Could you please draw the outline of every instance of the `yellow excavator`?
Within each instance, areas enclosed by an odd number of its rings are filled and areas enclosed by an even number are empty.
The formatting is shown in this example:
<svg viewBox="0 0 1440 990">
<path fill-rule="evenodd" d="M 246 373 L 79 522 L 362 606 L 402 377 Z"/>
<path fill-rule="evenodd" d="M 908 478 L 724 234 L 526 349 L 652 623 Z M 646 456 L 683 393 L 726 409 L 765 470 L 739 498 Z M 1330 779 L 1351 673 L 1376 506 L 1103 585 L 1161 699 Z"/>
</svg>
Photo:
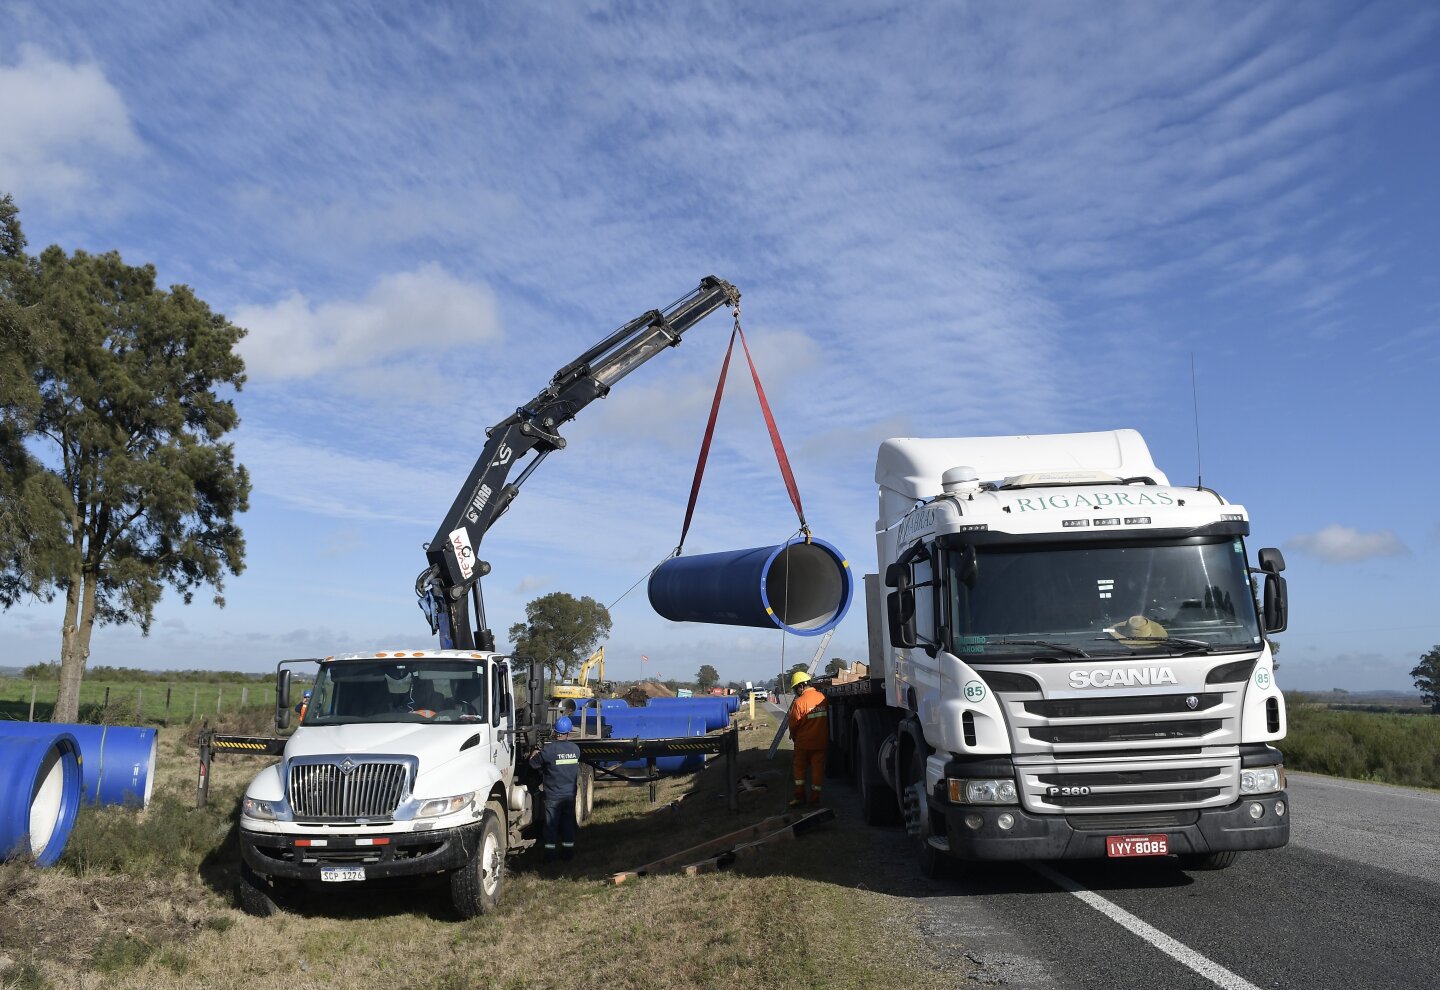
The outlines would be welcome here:
<svg viewBox="0 0 1440 990">
<path fill-rule="evenodd" d="M 604 650 L 603 645 L 593 653 L 582 664 L 575 682 L 559 682 L 552 685 L 550 696 L 552 703 L 559 703 L 568 700 L 590 699 L 596 697 L 596 690 L 592 689 L 589 683 L 590 674 L 593 668 L 597 672 L 596 688 L 606 696 L 613 694 L 613 683 L 605 679 Z"/>
</svg>

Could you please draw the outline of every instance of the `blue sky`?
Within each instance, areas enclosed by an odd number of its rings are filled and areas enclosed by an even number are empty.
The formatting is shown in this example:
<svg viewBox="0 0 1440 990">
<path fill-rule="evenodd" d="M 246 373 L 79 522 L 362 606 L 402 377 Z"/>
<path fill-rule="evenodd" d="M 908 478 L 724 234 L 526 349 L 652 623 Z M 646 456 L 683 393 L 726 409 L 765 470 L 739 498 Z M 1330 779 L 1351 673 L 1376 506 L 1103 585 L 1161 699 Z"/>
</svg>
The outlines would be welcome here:
<svg viewBox="0 0 1440 990">
<path fill-rule="evenodd" d="M 96 629 L 92 664 L 265 669 L 281 657 L 428 642 L 411 590 L 428 540 L 483 445 L 483 432 L 608 330 L 718 274 L 742 288 L 745 321 L 816 532 L 873 571 L 874 451 L 887 435 L 949 436 L 1138 428 L 1175 482 L 1197 473 L 1190 362 L 1196 362 L 1203 480 L 1252 512 L 1252 545 L 1285 548 L 1293 600 L 1280 677 L 1288 687 L 1407 688 L 1417 655 L 1440 641 L 1435 380 L 1440 373 L 1440 12 L 1428 3 L 628 4 L 85 4 L 0 1 L 0 189 L 15 194 L 33 249 L 52 242 L 156 264 L 163 284 L 184 283 L 249 331 L 237 447 L 254 480 L 247 571 L 227 582 L 225 610 L 166 598 L 150 638 L 129 627 Z M 556 589 L 612 602 L 673 547 L 728 325 L 718 313 L 583 414 L 485 543 L 491 623 L 503 634 L 531 598 Z M 688 550 L 699 552 L 779 542 L 795 525 L 744 376 L 732 379 Z M 641 588 L 615 607 L 609 673 L 688 677 L 709 662 L 727 679 L 759 678 L 812 653 L 816 641 L 753 630 L 671 624 L 651 614 Z M 55 658 L 60 606 L 36 604 L 0 614 L 0 665 Z M 831 655 L 863 657 L 866 627 L 858 607 L 838 629 Z"/>
</svg>

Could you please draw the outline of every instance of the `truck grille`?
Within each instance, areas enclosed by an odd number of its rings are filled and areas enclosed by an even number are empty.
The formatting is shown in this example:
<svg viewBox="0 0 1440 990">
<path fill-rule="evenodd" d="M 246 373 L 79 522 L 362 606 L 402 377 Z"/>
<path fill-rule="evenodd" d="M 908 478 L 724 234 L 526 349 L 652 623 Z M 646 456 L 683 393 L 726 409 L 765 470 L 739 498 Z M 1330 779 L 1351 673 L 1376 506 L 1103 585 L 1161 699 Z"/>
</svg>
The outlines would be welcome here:
<svg viewBox="0 0 1440 990">
<path fill-rule="evenodd" d="M 357 762 L 346 759 L 340 762 L 291 763 L 289 780 L 290 801 L 297 818 L 391 818 L 405 795 L 408 781 L 407 766 L 401 762 Z"/>
<path fill-rule="evenodd" d="M 1064 665 L 1029 666 L 1013 685 L 1006 679 L 991 685 L 1008 721 L 1022 803 L 1030 811 L 1075 816 L 1135 815 L 1150 816 L 1225 806 L 1239 799 L 1240 704 L 1246 682 L 1209 682 L 1215 659 L 1185 657 L 1162 661 L 1175 677 L 1166 690 L 1076 689 L 1073 673 Z M 1021 691 L 1019 678 L 1029 681 Z"/>
<path fill-rule="evenodd" d="M 1032 738 L 1040 741 L 1059 744 L 1091 744 L 1111 742 L 1129 742 L 1203 738 L 1222 729 L 1223 721 L 1219 719 L 1199 719 L 1201 720 L 1129 722 L 1031 727 L 1028 731 Z"/>
</svg>

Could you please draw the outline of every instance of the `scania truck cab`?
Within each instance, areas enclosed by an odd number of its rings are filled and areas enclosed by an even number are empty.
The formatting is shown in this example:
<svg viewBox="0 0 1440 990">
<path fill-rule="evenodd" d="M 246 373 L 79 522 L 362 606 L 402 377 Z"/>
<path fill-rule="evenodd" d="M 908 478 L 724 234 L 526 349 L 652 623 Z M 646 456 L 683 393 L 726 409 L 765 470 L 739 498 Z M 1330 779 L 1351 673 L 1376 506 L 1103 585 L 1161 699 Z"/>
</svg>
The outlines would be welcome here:
<svg viewBox="0 0 1440 990">
<path fill-rule="evenodd" d="M 1286 627 L 1287 598 L 1279 550 L 1260 550 L 1257 568 L 1247 562 L 1247 511 L 1207 488 L 1173 486 L 1154 464 L 1137 431 L 1106 433 L 885 441 L 878 452 L 878 575 L 867 576 L 873 680 L 830 687 L 833 747 L 860 779 L 870 820 L 900 816 L 918 841 L 923 863 L 936 871 L 949 861 L 1174 856 L 1188 869 L 1223 869 L 1243 850 L 1283 846 L 1289 839 L 1289 816 L 1281 752 L 1272 745 L 1285 736 L 1285 705 L 1276 682 L 1270 636 Z"/>
</svg>

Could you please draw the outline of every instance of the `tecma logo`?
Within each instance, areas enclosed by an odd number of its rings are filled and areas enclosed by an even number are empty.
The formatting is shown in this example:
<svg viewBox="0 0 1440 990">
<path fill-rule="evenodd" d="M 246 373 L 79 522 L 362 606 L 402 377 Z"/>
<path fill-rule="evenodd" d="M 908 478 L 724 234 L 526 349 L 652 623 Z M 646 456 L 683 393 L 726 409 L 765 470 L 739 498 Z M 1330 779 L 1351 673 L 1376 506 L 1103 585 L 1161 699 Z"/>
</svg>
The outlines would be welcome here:
<svg viewBox="0 0 1440 990">
<path fill-rule="evenodd" d="M 1127 687 L 1172 684 L 1177 683 L 1177 679 L 1172 669 L 1167 667 L 1147 667 L 1143 668 L 1105 669 L 1089 671 L 1072 671 L 1069 676 L 1070 685 L 1073 689 L 1123 686 Z"/>
</svg>

